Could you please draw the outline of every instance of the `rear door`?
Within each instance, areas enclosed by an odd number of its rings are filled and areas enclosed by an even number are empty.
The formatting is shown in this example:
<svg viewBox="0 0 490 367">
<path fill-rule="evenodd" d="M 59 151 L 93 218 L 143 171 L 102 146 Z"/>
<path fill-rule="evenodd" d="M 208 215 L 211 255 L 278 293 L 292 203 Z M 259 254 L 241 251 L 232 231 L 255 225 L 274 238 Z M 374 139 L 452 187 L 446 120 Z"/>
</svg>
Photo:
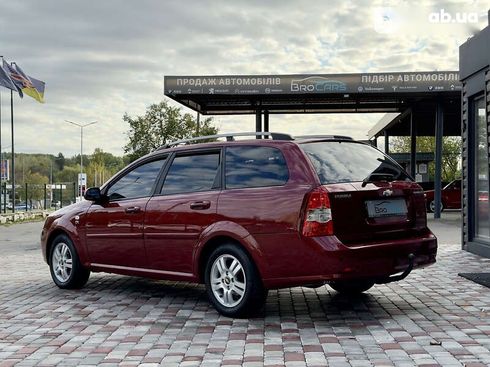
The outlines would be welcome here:
<svg viewBox="0 0 490 367">
<path fill-rule="evenodd" d="M 319 177 L 320 182 L 328 189 L 335 235 L 345 244 L 353 244 L 406 237 L 411 233 L 426 227 L 426 216 L 423 191 L 398 164 L 378 150 L 368 145 L 350 141 L 325 141 L 300 144 L 309 157 Z"/>
<path fill-rule="evenodd" d="M 164 271 L 171 275 L 183 276 L 188 275 L 192 272 L 193 250 L 203 230 L 216 221 L 216 209 L 221 183 L 220 165 L 221 161 L 221 149 L 209 150 L 177 154 L 171 163 L 163 183 L 158 190 L 158 194 L 151 198 L 147 205 L 144 228 L 145 242 L 151 268 Z"/>
</svg>

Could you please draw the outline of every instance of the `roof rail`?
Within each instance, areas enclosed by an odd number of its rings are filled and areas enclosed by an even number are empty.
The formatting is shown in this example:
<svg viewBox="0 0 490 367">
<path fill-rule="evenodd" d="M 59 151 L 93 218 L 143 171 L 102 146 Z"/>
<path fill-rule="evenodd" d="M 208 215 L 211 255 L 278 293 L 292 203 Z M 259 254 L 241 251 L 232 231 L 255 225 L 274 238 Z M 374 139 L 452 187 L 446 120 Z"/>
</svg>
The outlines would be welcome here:
<svg viewBox="0 0 490 367">
<path fill-rule="evenodd" d="M 269 132 L 242 132 L 240 133 L 236 133 L 220 134 L 204 136 L 197 137 L 179 140 L 174 141 L 164 145 L 158 148 L 157 150 L 160 150 L 180 145 L 184 145 L 189 144 L 196 141 L 211 140 L 221 138 L 226 138 L 226 141 L 235 141 L 235 137 L 240 136 L 258 136 L 269 139 L 276 140 L 294 140 L 290 135 L 281 133 Z"/>
<path fill-rule="evenodd" d="M 333 139 L 350 140 L 354 140 L 352 137 L 339 135 L 304 135 L 300 136 L 295 136 L 294 139 Z"/>
</svg>

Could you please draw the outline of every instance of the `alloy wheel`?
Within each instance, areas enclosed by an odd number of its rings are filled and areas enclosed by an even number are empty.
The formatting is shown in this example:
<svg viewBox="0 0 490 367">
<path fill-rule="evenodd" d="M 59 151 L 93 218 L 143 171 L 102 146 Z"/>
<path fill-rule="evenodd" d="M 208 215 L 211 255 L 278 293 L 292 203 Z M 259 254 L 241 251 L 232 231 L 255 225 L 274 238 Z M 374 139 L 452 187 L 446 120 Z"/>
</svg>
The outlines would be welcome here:
<svg viewBox="0 0 490 367">
<path fill-rule="evenodd" d="M 52 265 L 54 272 L 55 277 L 61 282 L 64 283 L 68 281 L 71 275 L 73 266 L 73 257 L 70 249 L 68 245 L 63 242 L 58 242 L 53 250 L 52 261 Z"/>
<path fill-rule="evenodd" d="M 231 308 L 239 304 L 242 300 L 244 296 L 246 288 L 246 278 L 243 266 L 237 258 L 229 254 L 224 254 L 216 258 L 211 268 L 210 280 L 212 291 L 215 297 L 223 306 Z"/>
</svg>

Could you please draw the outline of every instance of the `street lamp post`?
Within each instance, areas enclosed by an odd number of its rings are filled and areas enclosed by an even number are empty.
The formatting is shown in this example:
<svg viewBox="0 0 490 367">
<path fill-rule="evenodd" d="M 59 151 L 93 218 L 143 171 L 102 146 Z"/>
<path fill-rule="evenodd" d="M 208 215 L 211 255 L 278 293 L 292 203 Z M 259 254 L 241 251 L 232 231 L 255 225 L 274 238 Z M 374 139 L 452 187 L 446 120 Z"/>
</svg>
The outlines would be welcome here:
<svg viewBox="0 0 490 367">
<path fill-rule="evenodd" d="M 94 124 L 98 122 L 99 121 L 93 121 L 88 123 L 82 124 L 75 122 L 67 120 L 64 121 L 67 122 L 80 128 L 80 145 L 81 149 L 80 160 L 80 166 L 81 166 L 80 170 L 79 187 L 79 193 L 81 198 L 83 196 L 82 187 L 82 183 L 81 183 L 83 175 L 83 128 Z"/>
</svg>

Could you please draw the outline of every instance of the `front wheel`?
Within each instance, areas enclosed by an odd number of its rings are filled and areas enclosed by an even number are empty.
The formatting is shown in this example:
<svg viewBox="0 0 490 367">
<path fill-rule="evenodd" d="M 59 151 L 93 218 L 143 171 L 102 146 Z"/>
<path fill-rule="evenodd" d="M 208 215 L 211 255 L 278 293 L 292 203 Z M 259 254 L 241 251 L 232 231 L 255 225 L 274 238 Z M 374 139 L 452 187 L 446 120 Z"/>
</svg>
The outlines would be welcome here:
<svg viewBox="0 0 490 367">
<path fill-rule="evenodd" d="M 370 280 L 350 280 L 348 281 L 336 281 L 329 284 L 329 286 L 339 293 L 346 294 L 359 294 L 368 290 L 375 285 L 374 281 Z"/>
<path fill-rule="evenodd" d="M 51 275 L 54 282 L 59 288 L 66 289 L 75 289 L 83 287 L 86 283 L 90 275 L 90 271 L 84 267 L 81 263 L 75 248 L 71 240 L 65 235 L 59 235 L 54 240 L 51 249 L 50 261 L 49 263 Z"/>
<path fill-rule="evenodd" d="M 236 245 L 232 244 L 226 244 L 218 247 L 212 252 L 208 259 L 205 271 L 205 278 L 206 290 L 209 298 L 214 307 L 222 314 L 229 317 L 245 317 L 255 314 L 263 307 L 268 291 L 264 289 L 261 278 L 255 265 L 246 252 Z"/>
</svg>

